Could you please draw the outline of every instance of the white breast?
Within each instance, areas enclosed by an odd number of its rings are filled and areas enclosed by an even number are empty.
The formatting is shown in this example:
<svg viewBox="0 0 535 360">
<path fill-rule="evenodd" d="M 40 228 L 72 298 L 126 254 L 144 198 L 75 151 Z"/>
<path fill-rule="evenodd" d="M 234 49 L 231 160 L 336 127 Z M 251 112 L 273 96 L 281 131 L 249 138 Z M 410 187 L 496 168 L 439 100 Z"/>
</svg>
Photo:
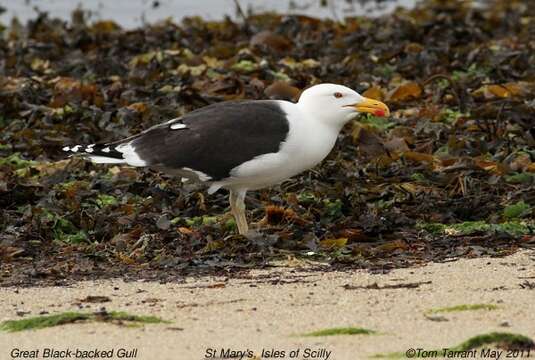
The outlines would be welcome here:
<svg viewBox="0 0 535 360">
<path fill-rule="evenodd" d="M 305 170 L 312 168 L 324 159 L 332 149 L 336 141 L 339 130 L 338 128 L 328 126 L 324 123 L 315 120 L 312 114 L 305 113 L 298 105 L 284 101 L 280 101 L 280 105 L 287 115 L 289 123 L 289 135 L 277 153 L 264 154 L 242 164 L 231 171 L 232 178 L 225 180 L 224 187 L 241 187 L 249 189 L 256 189 L 279 183 Z"/>
</svg>

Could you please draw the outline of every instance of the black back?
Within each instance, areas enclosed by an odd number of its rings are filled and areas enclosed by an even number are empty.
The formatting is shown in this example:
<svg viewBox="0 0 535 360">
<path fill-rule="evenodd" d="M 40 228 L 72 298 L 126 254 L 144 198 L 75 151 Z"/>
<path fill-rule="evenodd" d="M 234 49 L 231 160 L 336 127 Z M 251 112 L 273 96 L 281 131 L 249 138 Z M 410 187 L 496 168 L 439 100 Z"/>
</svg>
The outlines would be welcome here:
<svg viewBox="0 0 535 360">
<path fill-rule="evenodd" d="M 156 166 L 171 169 L 178 169 L 186 167 L 207 174 L 214 180 L 218 180 L 228 177 L 231 170 L 243 163 L 263 154 L 277 152 L 281 144 L 287 137 L 289 130 L 289 125 L 285 113 L 275 101 L 242 101 L 217 103 L 191 112 L 173 122 L 156 126 L 139 135 L 131 143 L 139 157 L 146 162 L 148 166 Z M 185 124 L 185 128 L 173 130 L 170 126 L 180 124 Z"/>
</svg>

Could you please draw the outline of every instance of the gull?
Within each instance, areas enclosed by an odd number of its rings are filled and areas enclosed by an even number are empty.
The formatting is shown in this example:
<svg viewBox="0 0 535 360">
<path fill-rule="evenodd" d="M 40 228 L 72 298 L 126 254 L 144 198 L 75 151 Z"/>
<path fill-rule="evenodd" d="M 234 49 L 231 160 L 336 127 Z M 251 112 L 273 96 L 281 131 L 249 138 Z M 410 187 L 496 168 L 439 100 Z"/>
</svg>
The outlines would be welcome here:
<svg viewBox="0 0 535 360">
<path fill-rule="evenodd" d="M 342 128 L 360 113 L 370 113 L 376 116 L 389 116 L 389 109 L 384 103 L 364 97 L 346 86 L 325 83 L 313 86 L 303 91 L 297 103 L 280 100 L 253 100 L 220 102 L 190 112 L 182 116 L 154 126 L 138 134 L 112 143 L 68 146 L 62 149 L 71 154 L 79 154 L 95 163 L 106 164 L 124 164 L 136 167 L 148 167 L 175 176 L 206 184 L 210 195 L 221 189 L 228 189 L 230 206 L 240 234 L 246 235 L 249 229 L 246 217 L 244 198 L 247 192 L 275 185 L 317 165 L 330 153 Z"/>
</svg>

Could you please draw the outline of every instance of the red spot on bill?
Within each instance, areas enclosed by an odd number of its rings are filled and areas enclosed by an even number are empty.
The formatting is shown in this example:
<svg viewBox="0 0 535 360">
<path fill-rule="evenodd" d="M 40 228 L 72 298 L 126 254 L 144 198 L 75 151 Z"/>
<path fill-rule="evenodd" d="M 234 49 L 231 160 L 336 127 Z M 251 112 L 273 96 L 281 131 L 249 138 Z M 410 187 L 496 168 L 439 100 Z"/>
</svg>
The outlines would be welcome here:
<svg viewBox="0 0 535 360">
<path fill-rule="evenodd" d="M 374 115 L 377 116 L 384 117 L 385 115 L 385 111 L 381 109 L 377 109 L 376 111 L 375 109 Z"/>
</svg>

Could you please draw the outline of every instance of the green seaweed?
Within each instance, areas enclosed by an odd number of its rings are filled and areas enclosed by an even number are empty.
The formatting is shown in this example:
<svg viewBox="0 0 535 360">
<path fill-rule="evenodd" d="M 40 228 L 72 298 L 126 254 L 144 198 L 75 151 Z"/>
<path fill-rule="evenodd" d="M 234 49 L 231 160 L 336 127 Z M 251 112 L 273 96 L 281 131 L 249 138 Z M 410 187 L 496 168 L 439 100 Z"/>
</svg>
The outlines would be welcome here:
<svg viewBox="0 0 535 360">
<path fill-rule="evenodd" d="M 101 208 L 108 206 L 118 205 L 118 201 L 116 197 L 111 195 L 103 194 L 99 194 L 96 200 L 97 205 Z"/>
<path fill-rule="evenodd" d="M 297 200 L 302 204 L 315 204 L 318 200 L 313 192 L 308 191 L 304 191 L 298 194 L 297 195 Z"/>
<path fill-rule="evenodd" d="M 372 335 L 377 333 L 375 331 L 363 328 L 355 327 L 342 327 L 340 328 L 331 328 L 312 332 L 304 334 L 302 336 L 313 337 L 331 336 L 346 335 Z"/>
<path fill-rule="evenodd" d="M 456 224 L 450 226 L 446 226 L 445 231 L 447 233 L 465 235 L 471 234 L 479 232 L 486 232 L 492 230 L 492 225 L 487 223 L 484 221 L 470 221 Z"/>
<path fill-rule="evenodd" d="M 337 198 L 334 202 L 328 199 L 324 199 L 326 200 L 323 200 L 323 204 L 326 210 L 325 212 L 327 217 L 332 218 L 337 218 L 341 216 L 342 214 L 342 210 L 343 204 L 341 200 Z"/>
<path fill-rule="evenodd" d="M 84 320 L 89 320 L 92 314 L 88 314 L 76 312 L 65 312 L 65 313 L 43 316 L 32 317 L 30 318 L 18 320 L 9 320 L 5 321 L 0 324 L 0 330 L 11 332 L 13 332 L 51 327 Z"/>
<path fill-rule="evenodd" d="M 26 160 L 20 157 L 20 153 L 14 153 L 4 158 L 0 158 L 0 166 L 4 166 L 5 165 L 10 166 L 15 169 L 22 169 L 27 168 L 36 164 L 38 163 L 30 160 Z"/>
<path fill-rule="evenodd" d="M 360 123 L 367 124 L 381 131 L 385 131 L 391 128 L 396 126 L 396 123 L 393 122 L 388 120 L 388 118 L 382 117 L 378 117 L 371 114 L 366 114 L 366 116 L 362 116 L 359 121 Z"/>
<path fill-rule="evenodd" d="M 418 228 L 416 229 L 424 230 L 432 234 L 438 235 L 439 234 L 443 234 L 445 229 L 446 225 L 439 223 L 417 223 L 416 227 Z"/>
<path fill-rule="evenodd" d="M 220 217 L 216 216 L 196 216 L 198 217 L 186 218 L 185 221 L 186 225 L 190 227 L 196 227 L 214 225 L 218 223 L 220 219 Z"/>
<path fill-rule="evenodd" d="M 421 222 L 416 224 L 417 229 L 424 230 L 435 235 L 471 235 L 475 233 L 482 233 L 503 232 L 514 236 L 518 236 L 527 234 L 531 231 L 527 223 L 516 221 L 509 221 L 498 224 L 490 224 L 484 221 L 470 221 L 456 224 L 426 223 Z"/>
<path fill-rule="evenodd" d="M 412 181 L 421 182 L 426 182 L 427 180 L 425 176 L 421 173 L 417 172 L 418 173 L 413 173 L 410 177 Z"/>
<path fill-rule="evenodd" d="M 65 312 L 59 314 L 39 316 L 18 320 L 8 320 L 0 323 L 0 330 L 11 332 L 15 332 L 29 330 L 34 330 L 63 325 L 83 321 L 118 322 L 128 322 L 134 325 L 161 323 L 169 323 L 155 316 L 146 316 L 132 315 L 125 312 L 88 313 L 74 312 Z"/>
<path fill-rule="evenodd" d="M 525 216 L 529 214 L 531 211 L 531 206 L 530 206 L 523 201 L 520 201 L 515 204 L 510 205 L 505 208 L 503 213 L 505 218 L 510 219 L 520 218 Z"/>
<path fill-rule="evenodd" d="M 531 230 L 529 225 L 525 223 L 511 221 L 513 222 L 507 222 L 500 224 L 499 230 L 503 232 L 511 234 L 516 236 L 528 234 L 533 232 L 532 228 L 533 226 L 532 224 L 531 226 Z"/>
<path fill-rule="evenodd" d="M 53 232 L 54 240 L 67 243 L 79 243 L 87 241 L 88 237 L 87 233 L 83 230 L 78 229 L 72 222 L 65 218 L 47 209 L 43 209 L 43 213 L 42 218 L 47 221 L 52 223 L 51 227 Z"/>
<path fill-rule="evenodd" d="M 459 305 L 434 309 L 427 311 L 427 313 L 441 313 L 460 312 L 464 311 L 487 310 L 493 310 L 498 309 L 498 306 L 494 304 L 461 304 L 463 305 Z"/>
<path fill-rule="evenodd" d="M 56 239 L 54 240 L 59 240 L 65 242 L 65 243 L 74 244 L 86 242 L 88 240 L 88 236 L 86 232 L 84 230 L 80 230 L 75 233 L 69 234 L 59 234 L 58 232 Z"/>
<path fill-rule="evenodd" d="M 249 73 L 254 71 L 258 69 L 258 64 L 255 63 L 249 60 L 242 60 L 237 63 L 233 64 L 231 68 L 236 71 L 244 73 Z"/>
<path fill-rule="evenodd" d="M 511 349 L 527 349 L 535 347 L 535 342 L 530 338 L 524 335 L 509 333 L 494 332 L 490 333 L 474 336 L 450 350 L 463 351 L 481 347 L 485 345 L 497 344 L 500 348 Z"/>
<path fill-rule="evenodd" d="M 478 66 L 477 64 L 473 63 L 474 64 L 470 65 L 467 71 L 453 71 L 451 76 L 452 80 L 457 81 L 481 77 L 485 77 L 489 73 L 490 69 L 487 68 L 482 66 Z"/>
<path fill-rule="evenodd" d="M 456 110 L 448 109 L 446 109 L 441 112 L 440 116 L 440 120 L 448 124 L 452 124 L 456 122 L 459 118 L 464 117 L 468 117 L 469 115 Z"/>
<path fill-rule="evenodd" d="M 506 182 L 514 184 L 525 184 L 532 183 L 535 179 L 535 174 L 526 172 L 522 172 L 524 173 L 518 173 L 511 175 L 509 175 L 505 176 L 505 178 Z"/>
<path fill-rule="evenodd" d="M 288 75 L 281 71 L 276 71 L 268 70 L 267 72 L 277 80 L 286 82 L 290 82 L 292 80 Z"/>
<path fill-rule="evenodd" d="M 227 220 L 224 225 L 225 230 L 230 231 L 234 231 L 237 229 L 237 225 L 235 219 L 233 218 L 231 218 Z"/>
</svg>

